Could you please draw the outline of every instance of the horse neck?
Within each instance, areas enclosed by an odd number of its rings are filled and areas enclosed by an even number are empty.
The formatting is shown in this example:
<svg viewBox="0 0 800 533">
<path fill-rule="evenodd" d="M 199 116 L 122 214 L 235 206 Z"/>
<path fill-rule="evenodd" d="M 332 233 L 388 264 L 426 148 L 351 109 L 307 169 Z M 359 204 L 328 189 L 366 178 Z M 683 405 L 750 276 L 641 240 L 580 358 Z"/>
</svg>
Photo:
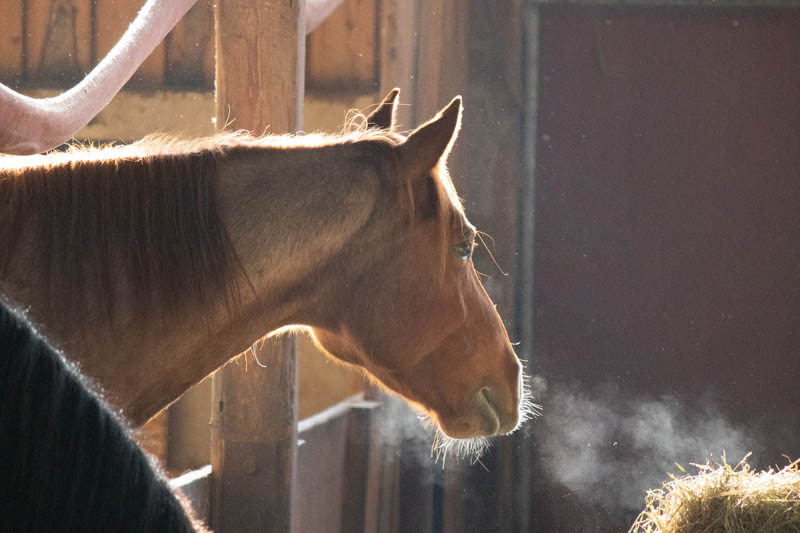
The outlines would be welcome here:
<svg viewBox="0 0 800 533">
<path fill-rule="evenodd" d="M 235 313 L 224 307 L 200 311 L 212 317 L 206 327 L 196 329 L 187 336 L 179 326 L 166 334 L 178 340 L 192 338 L 181 350 L 172 350 L 177 343 L 165 338 L 164 348 L 171 358 L 142 364 L 150 376 L 182 376 L 183 384 L 172 379 L 151 381 L 147 389 L 140 389 L 138 397 L 147 399 L 149 406 L 138 403 L 128 406 L 128 413 L 136 420 L 144 420 L 232 357 L 249 349 L 257 340 L 286 325 L 313 325 L 320 309 L 328 309 L 333 293 L 358 271 L 340 262 L 339 252 L 349 244 L 371 218 L 379 190 L 379 178 L 373 166 L 359 165 L 347 145 L 329 147 L 285 149 L 257 148 L 233 151 L 220 162 L 217 189 L 221 217 L 241 266 L 241 301 Z M 159 399 L 160 391 L 168 389 L 172 391 Z"/>
<path fill-rule="evenodd" d="M 280 328 L 288 320 L 306 322 L 306 300 L 314 297 L 313 293 L 322 289 L 318 284 L 331 282 L 316 275 L 344 248 L 367 222 L 372 214 L 379 191 L 379 180 L 375 167 L 365 163 L 356 146 L 338 145 L 329 147 L 284 149 L 264 148 L 234 152 L 220 166 L 218 193 L 220 206 L 220 215 L 256 298 L 270 317 L 270 324 Z"/>
<path fill-rule="evenodd" d="M 274 330 L 289 324 L 310 324 L 316 307 L 322 307 L 331 287 L 344 282 L 325 268 L 369 220 L 379 192 L 379 181 L 374 165 L 365 165 L 357 147 L 348 144 L 315 148 L 283 148 L 255 147 L 232 148 L 217 156 L 216 197 L 220 217 L 242 269 L 234 268 L 234 275 L 239 275 L 240 299 L 234 307 L 224 300 L 187 299 L 184 306 L 172 313 L 154 313 L 137 305 L 124 276 L 113 276 L 108 293 L 88 294 L 86 309 L 101 315 L 105 299 L 113 297 L 116 310 L 112 320 L 82 319 L 81 328 L 75 328 L 75 317 L 39 312 L 48 307 L 46 292 L 41 290 L 40 273 L 48 272 L 45 264 L 32 269 L 22 264 L 30 261 L 42 263 L 41 245 L 27 226 L 23 227 L 24 245 L 12 266 L 12 275 L 0 281 L 10 298 L 30 308 L 30 316 L 78 363 L 85 374 L 101 383 L 111 401 L 136 424 L 144 422 L 230 358 L 248 349 L 254 342 Z M 125 247 L 125 241 L 112 246 Z"/>
<path fill-rule="evenodd" d="M 168 327 L 143 321 L 135 327 L 141 331 L 137 338 L 148 336 L 149 331 L 159 331 L 159 343 L 142 358 L 143 350 L 133 345 L 130 350 L 127 375 L 142 375 L 134 390 L 126 390 L 118 402 L 135 422 L 143 422 L 232 357 L 247 350 L 255 342 L 269 333 L 284 326 L 313 324 L 317 310 L 325 308 L 333 287 L 347 283 L 340 274 L 348 269 L 328 268 L 338 253 L 354 237 L 370 218 L 379 189 L 379 181 L 374 169 L 357 167 L 349 159 L 348 146 L 325 147 L 292 149 L 258 148 L 234 150 L 219 162 L 217 190 L 220 216 L 241 266 L 241 300 L 235 311 L 221 304 L 212 309 L 191 309 L 186 316 L 206 316 L 207 323 L 198 328 L 179 319 Z M 117 380 L 116 388 L 124 389 Z M 112 379 L 119 380 L 119 372 Z"/>
</svg>

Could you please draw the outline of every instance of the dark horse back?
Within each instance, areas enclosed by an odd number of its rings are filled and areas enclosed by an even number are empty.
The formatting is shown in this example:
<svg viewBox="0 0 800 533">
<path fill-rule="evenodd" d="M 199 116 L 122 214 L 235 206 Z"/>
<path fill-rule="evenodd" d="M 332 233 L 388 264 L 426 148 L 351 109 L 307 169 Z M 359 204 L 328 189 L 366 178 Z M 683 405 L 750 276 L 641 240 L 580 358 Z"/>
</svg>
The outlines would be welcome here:
<svg viewBox="0 0 800 533">
<path fill-rule="evenodd" d="M 131 438 L 127 429 L 98 396 L 88 389 L 79 373 L 56 351 L 40 338 L 26 321 L 9 310 L 0 299 L 0 532 L 110 531 L 129 532 L 165 531 L 193 531 L 192 525 L 181 505 L 148 457 Z"/>
</svg>

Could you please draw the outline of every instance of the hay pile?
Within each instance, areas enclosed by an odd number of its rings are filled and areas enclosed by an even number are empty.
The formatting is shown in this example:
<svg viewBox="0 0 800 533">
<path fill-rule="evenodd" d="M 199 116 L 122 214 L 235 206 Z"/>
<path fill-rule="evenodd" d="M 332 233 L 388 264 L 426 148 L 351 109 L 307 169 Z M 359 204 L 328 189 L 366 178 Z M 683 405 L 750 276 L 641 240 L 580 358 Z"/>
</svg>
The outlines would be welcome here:
<svg viewBox="0 0 800 533">
<path fill-rule="evenodd" d="M 696 465 L 699 474 L 674 477 L 660 489 L 648 491 L 645 501 L 646 508 L 638 517 L 628 533 L 742 533 L 746 532 L 773 533 L 800 532 L 800 459 L 777 471 L 753 472 L 747 463 L 748 455 L 735 468 L 728 465 L 723 456 L 722 463 L 709 462 L 705 465 Z"/>
</svg>

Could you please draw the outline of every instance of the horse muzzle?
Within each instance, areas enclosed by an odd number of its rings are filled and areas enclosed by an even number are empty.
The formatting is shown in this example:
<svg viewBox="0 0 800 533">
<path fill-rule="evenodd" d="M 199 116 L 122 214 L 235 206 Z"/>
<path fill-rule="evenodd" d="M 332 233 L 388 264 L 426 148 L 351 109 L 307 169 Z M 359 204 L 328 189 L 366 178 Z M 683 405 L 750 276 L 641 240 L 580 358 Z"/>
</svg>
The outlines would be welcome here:
<svg viewBox="0 0 800 533">
<path fill-rule="evenodd" d="M 518 378 L 517 383 L 510 391 L 504 391 L 503 388 L 488 386 L 484 386 L 472 397 L 470 412 L 454 420 L 450 420 L 440 417 L 439 421 L 442 431 L 450 437 L 460 439 L 467 439 L 507 434 L 513 432 L 518 426 L 521 418 L 520 413 L 520 400 L 522 388 L 521 378 Z"/>
</svg>

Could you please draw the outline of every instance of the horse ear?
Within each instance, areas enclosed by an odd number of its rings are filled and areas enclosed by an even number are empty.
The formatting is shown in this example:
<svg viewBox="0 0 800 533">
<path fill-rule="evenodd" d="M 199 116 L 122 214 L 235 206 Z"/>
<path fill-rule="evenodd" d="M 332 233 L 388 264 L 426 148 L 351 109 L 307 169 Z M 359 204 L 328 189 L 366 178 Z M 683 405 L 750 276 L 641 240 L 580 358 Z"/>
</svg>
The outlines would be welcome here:
<svg viewBox="0 0 800 533">
<path fill-rule="evenodd" d="M 457 96 L 441 111 L 432 119 L 412 132 L 404 142 L 397 147 L 397 154 L 407 171 L 416 177 L 429 173 L 441 160 L 446 159 L 455 142 L 461 123 L 462 108 L 461 97 Z"/>
<path fill-rule="evenodd" d="M 396 112 L 397 100 L 400 90 L 399 88 L 394 88 L 383 100 L 379 106 L 371 113 L 367 117 L 367 128 L 378 128 L 390 130 L 394 130 Z"/>
</svg>

